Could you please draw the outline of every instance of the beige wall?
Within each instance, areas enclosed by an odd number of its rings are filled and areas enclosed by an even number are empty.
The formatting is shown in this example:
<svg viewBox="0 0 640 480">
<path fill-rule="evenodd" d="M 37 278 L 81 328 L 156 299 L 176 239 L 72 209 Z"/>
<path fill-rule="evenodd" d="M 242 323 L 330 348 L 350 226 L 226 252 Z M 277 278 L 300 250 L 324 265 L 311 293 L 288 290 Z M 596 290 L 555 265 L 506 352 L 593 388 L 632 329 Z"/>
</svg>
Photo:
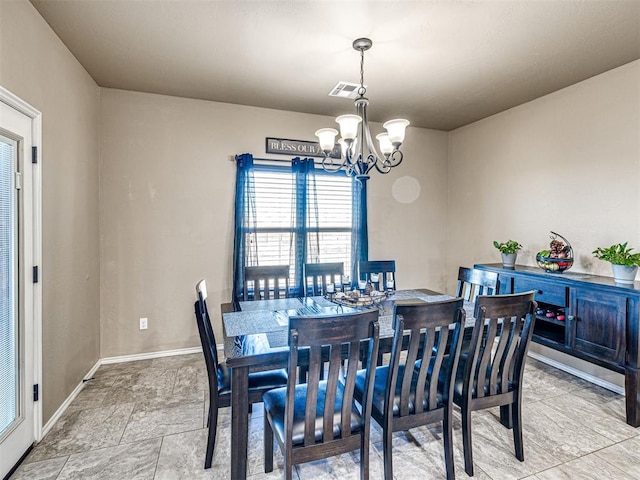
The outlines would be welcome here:
<svg viewBox="0 0 640 480">
<path fill-rule="evenodd" d="M 454 131 L 450 133 L 447 267 L 449 290 L 452 291 L 458 266 L 487 262 L 500 262 L 499 252 L 492 247 L 492 240 L 516 239 L 526 247 L 518 258 L 518 263 L 535 265 L 535 253 L 548 246 L 550 230 L 560 233 L 573 244 L 576 260 L 572 271 L 612 276 L 609 264 L 592 258 L 591 252 L 597 247 L 627 241 L 640 252 L 640 61 L 636 61 L 549 95 Z"/>
<path fill-rule="evenodd" d="M 42 168 L 43 260 L 42 264 L 43 312 L 43 418 L 46 422 L 78 384 L 99 358 L 99 307 L 98 154 L 99 88 L 61 42 L 28 1 L 0 1 L 0 84 L 42 112 Z"/>
<path fill-rule="evenodd" d="M 265 136 L 312 140 L 315 129 L 333 123 L 333 119 L 312 115 L 108 89 L 102 89 L 101 102 L 101 309 L 101 356 L 106 357 L 195 346 L 199 344 L 193 313 L 196 281 L 204 277 L 208 280 L 209 303 L 219 343 L 221 339 L 219 304 L 231 299 L 235 165 L 228 157 L 245 151 L 264 158 Z M 443 285 L 444 258 L 439 251 L 445 242 L 447 133 L 411 128 L 406 143 L 406 162 L 387 176 L 374 175 L 369 184 L 371 258 L 394 258 L 398 261 L 399 282 L 403 287 Z M 421 195 L 415 203 L 400 203 L 393 198 L 393 182 L 404 176 L 413 176 L 421 185 Z M 139 331 L 139 317 L 149 317 L 149 330 Z M 353 107 L 346 102 L 345 111 Z"/>
<path fill-rule="evenodd" d="M 564 236 L 573 244 L 576 261 L 571 271 L 611 276 L 611 269 L 608 263 L 594 259 L 591 253 L 596 247 L 627 241 L 640 252 L 640 61 L 636 61 L 450 133 L 447 272 L 449 292 L 453 291 L 458 266 L 501 261 L 499 252 L 492 247 L 492 240 L 516 239 L 526 246 L 518 258 L 518 263 L 535 266 L 535 253 L 548 246 L 548 232 L 552 230 Z M 623 376 L 533 343 L 532 350 L 617 385 L 624 386 Z"/>
</svg>

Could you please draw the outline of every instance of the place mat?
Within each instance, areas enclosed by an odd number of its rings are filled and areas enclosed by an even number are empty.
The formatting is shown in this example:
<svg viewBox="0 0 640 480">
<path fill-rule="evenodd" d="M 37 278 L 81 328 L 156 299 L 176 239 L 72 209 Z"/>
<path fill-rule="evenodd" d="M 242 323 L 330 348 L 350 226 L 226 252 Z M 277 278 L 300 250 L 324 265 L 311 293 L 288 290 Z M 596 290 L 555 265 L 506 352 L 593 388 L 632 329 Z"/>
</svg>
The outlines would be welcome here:
<svg viewBox="0 0 640 480">
<path fill-rule="evenodd" d="M 379 327 L 379 337 L 391 337 L 394 335 L 393 324 L 393 315 L 380 315 L 378 319 Z"/>
<path fill-rule="evenodd" d="M 335 307 L 336 304 L 330 300 L 324 297 L 316 296 L 312 297 L 312 298 L 315 303 L 321 307 Z"/>
<path fill-rule="evenodd" d="M 280 329 L 282 330 L 267 333 L 267 337 L 269 344 L 271 348 L 283 347 L 288 346 L 288 337 L 289 331 L 286 329 Z"/>
<path fill-rule="evenodd" d="M 447 295 L 430 295 L 425 293 L 418 290 L 398 290 L 388 299 L 393 300 L 402 300 L 417 299 L 422 300 L 426 302 L 435 302 L 449 300 L 453 299 L 454 297 Z"/>
<path fill-rule="evenodd" d="M 246 335 L 276 331 L 282 329 L 275 317 L 276 312 L 268 311 L 243 311 L 239 312 L 229 312 L 223 314 L 223 324 L 225 331 L 227 337 L 234 337 L 242 335 Z"/>
<path fill-rule="evenodd" d="M 243 301 L 239 302 L 241 311 L 245 312 L 261 310 L 266 310 L 270 311 L 281 310 L 300 309 L 303 305 L 299 298 L 284 298 L 282 299 L 275 299 L 251 301 Z"/>
</svg>

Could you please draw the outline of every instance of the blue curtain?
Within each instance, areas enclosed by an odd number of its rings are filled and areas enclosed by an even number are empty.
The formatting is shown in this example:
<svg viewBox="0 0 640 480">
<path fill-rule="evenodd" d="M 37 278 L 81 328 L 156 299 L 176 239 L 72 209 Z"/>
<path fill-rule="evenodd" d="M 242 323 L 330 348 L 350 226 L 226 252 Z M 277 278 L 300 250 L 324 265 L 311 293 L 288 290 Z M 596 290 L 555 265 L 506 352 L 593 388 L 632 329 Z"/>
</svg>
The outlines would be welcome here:
<svg viewBox="0 0 640 480">
<path fill-rule="evenodd" d="M 293 295 L 303 295 L 305 286 L 304 271 L 304 262 L 319 262 L 320 244 L 318 228 L 319 220 L 314 161 L 310 158 L 297 158 L 292 160 L 293 197 L 289 264 L 293 272 L 293 280 L 290 286 Z M 258 264 L 258 247 L 256 235 L 256 214 L 254 168 L 253 157 L 250 153 L 236 156 L 237 169 L 236 174 L 235 208 L 233 274 L 233 290 L 232 297 L 236 307 L 243 294 L 244 284 L 244 267 Z M 366 178 L 361 178 L 353 182 L 353 214 L 350 276 L 352 284 L 357 284 L 358 276 L 358 261 L 368 260 L 367 193 Z M 345 266 L 345 273 L 349 273 L 349 267 Z"/>
<path fill-rule="evenodd" d="M 235 208 L 234 247 L 233 284 L 232 298 L 236 307 L 243 294 L 244 284 L 244 267 L 248 265 L 257 265 L 258 246 L 255 236 L 256 219 L 255 196 L 255 184 L 253 172 L 253 156 L 249 154 L 236 155 L 237 168 L 236 173 Z"/>
<path fill-rule="evenodd" d="M 358 279 L 358 262 L 368 260 L 368 240 L 367 209 L 367 183 L 368 177 L 361 177 L 353 183 L 353 211 L 352 234 L 352 252 L 351 281 L 352 285 L 357 285 Z"/>
<path fill-rule="evenodd" d="M 304 264 L 308 261 L 317 261 L 319 249 L 319 234 L 313 227 L 318 227 L 318 211 L 314 164 L 313 159 L 296 157 L 292 161 L 292 178 L 294 183 L 292 204 L 292 228 L 290 258 L 290 264 L 294 273 L 291 288 L 293 295 L 303 295 L 305 286 L 304 271 Z"/>
</svg>

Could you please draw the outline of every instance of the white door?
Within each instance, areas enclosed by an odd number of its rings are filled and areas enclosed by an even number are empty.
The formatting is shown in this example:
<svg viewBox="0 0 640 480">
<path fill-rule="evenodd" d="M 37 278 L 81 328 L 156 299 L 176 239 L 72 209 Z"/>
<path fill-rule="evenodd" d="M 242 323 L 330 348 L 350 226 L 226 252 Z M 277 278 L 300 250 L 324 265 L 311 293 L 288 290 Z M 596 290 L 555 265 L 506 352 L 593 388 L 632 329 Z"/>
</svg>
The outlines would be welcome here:
<svg viewBox="0 0 640 480">
<path fill-rule="evenodd" d="M 34 442 L 39 435 L 39 420 L 40 408 L 36 409 L 33 389 L 40 371 L 36 371 L 36 349 L 40 348 L 36 332 L 34 290 L 34 260 L 39 255 L 34 236 L 37 232 L 34 211 L 40 189 L 34 180 L 37 167 L 32 164 L 32 147 L 34 143 L 34 119 L 5 102 L 5 91 L 0 91 L 0 477 L 4 477 Z"/>
</svg>

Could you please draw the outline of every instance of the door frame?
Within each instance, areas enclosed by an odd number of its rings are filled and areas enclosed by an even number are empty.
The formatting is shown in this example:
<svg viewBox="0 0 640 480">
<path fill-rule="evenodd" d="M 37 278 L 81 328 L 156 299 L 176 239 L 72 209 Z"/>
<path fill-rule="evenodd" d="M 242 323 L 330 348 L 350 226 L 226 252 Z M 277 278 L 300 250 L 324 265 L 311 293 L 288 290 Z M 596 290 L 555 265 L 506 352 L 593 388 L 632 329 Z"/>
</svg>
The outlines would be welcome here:
<svg viewBox="0 0 640 480">
<path fill-rule="evenodd" d="M 36 162 L 31 165 L 32 171 L 32 183 L 33 189 L 32 194 L 33 218 L 32 225 L 25 225 L 25 228 L 31 228 L 33 242 L 32 249 L 33 264 L 38 266 L 40 274 L 38 282 L 32 284 L 33 296 L 32 300 L 33 320 L 33 381 L 40 386 L 38 402 L 34 402 L 33 414 L 34 418 L 34 438 L 36 442 L 41 440 L 42 434 L 42 348 L 42 251 L 42 180 L 41 176 L 42 170 L 42 114 L 38 110 L 0 85 L 0 101 L 31 119 L 32 146 L 37 147 Z M 24 163 L 28 163 L 27 158 Z"/>
</svg>

